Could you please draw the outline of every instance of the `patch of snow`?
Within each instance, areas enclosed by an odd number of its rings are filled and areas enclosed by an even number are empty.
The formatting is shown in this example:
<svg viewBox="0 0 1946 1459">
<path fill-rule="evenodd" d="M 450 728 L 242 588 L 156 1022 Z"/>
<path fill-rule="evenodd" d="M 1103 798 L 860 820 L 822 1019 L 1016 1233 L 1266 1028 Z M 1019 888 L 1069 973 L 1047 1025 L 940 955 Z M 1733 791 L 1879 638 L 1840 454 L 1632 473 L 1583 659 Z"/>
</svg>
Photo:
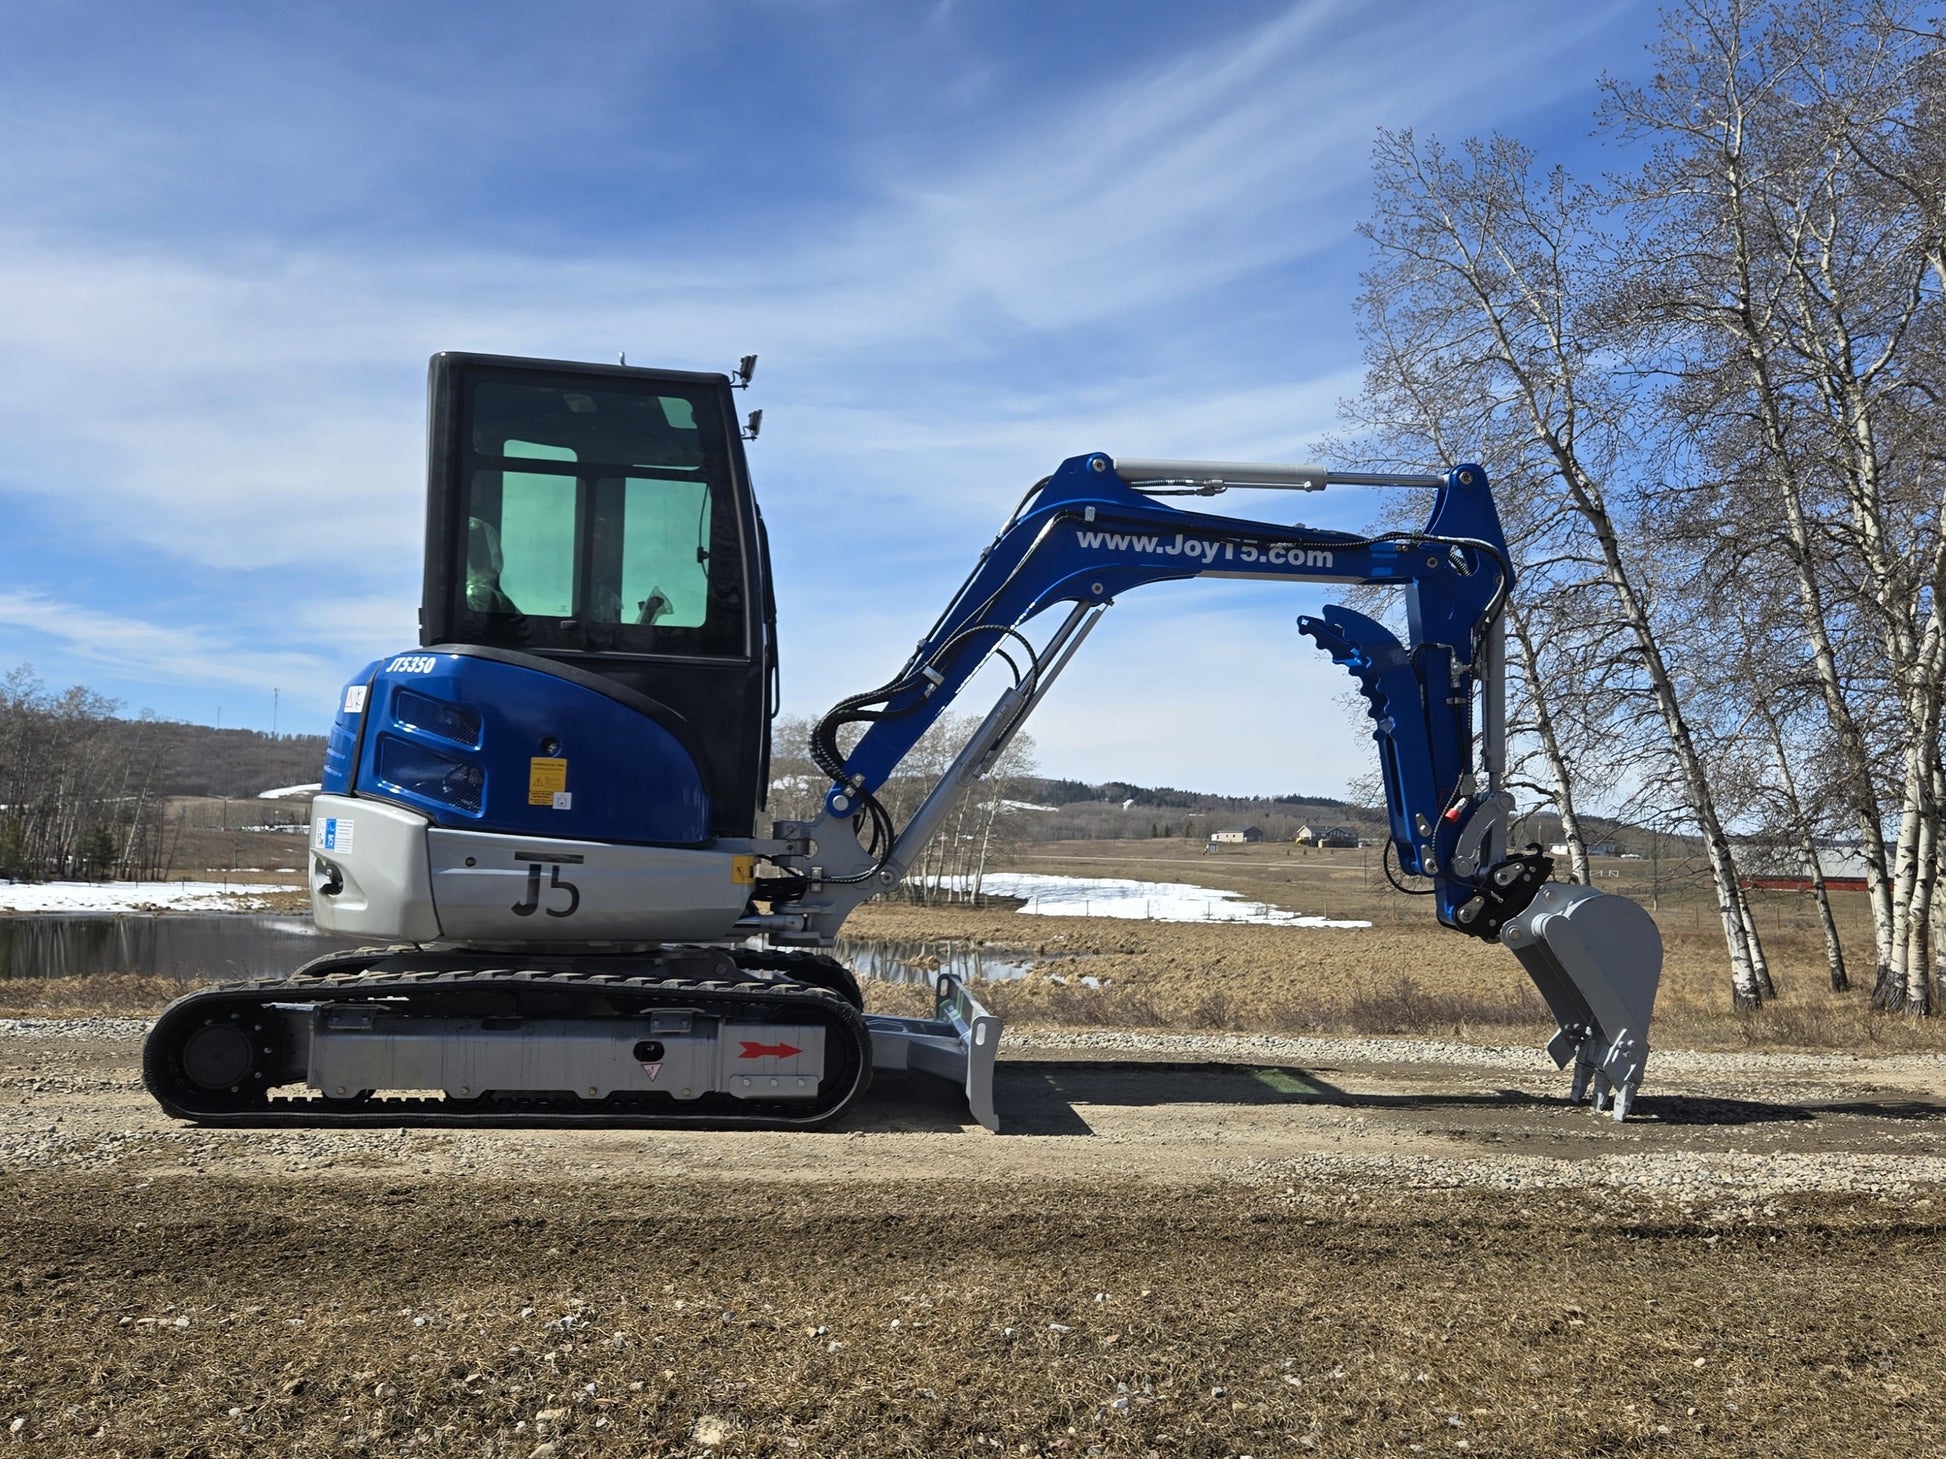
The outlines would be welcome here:
<svg viewBox="0 0 1946 1459">
<path fill-rule="evenodd" d="M 258 793 L 256 798 L 269 800 L 273 799 L 296 798 L 315 795 L 322 792 L 322 783 L 309 783 L 265 790 Z"/>
<path fill-rule="evenodd" d="M 1372 924 L 1363 920 L 1337 920 L 1287 911 L 1261 902 L 1243 900 L 1237 893 L 1188 884 L 1014 873 L 988 873 L 982 880 L 983 893 L 1025 900 L 1020 912 L 1027 915 L 1104 917 L 1169 922 L 1232 922 L 1294 927 L 1367 928 Z M 963 886 L 966 879 L 946 878 Z"/>
<path fill-rule="evenodd" d="M 1055 812 L 1058 807 L 1028 802 L 1012 800 L 1002 800 L 1000 804 L 1003 809 L 1045 812 Z"/>
<path fill-rule="evenodd" d="M 239 910 L 253 905 L 264 895 L 281 889 L 270 887 L 249 887 L 217 882 L 67 882 L 21 883 L 0 882 L 0 911 L 47 913 L 85 912 L 118 913 L 164 908 L 209 911 Z"/>
</svg>

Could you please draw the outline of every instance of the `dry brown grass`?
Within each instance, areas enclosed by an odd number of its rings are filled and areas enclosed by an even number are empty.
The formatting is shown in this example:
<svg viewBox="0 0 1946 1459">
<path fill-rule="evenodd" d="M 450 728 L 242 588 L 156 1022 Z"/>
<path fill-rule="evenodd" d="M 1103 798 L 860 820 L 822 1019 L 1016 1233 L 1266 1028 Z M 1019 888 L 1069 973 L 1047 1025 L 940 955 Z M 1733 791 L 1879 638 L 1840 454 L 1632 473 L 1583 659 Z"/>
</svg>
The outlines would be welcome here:
<svg viewBox="0 0 1946 1459">
<path fill-rule="evenodd" d="M 1451 990 L 1431 992 L 1406 976 L 1388 982 L 1354 987 L 1340 998 L 1320 999 L 1215 986 L 1200 990 L 1150 990 L 1137 985 L 1090 988 L 1038 979 L 981 984 L 978 995 L 1007 1022 L 1019 1026 L 1098 1027 L 1223 1031 L 1315 1036 L 1433 1034 L 1506 1040 L 1510 1029 L 1538 1031 L 1545 1037 L 1546 1013 L 1536 994 L 1521 998 Z"/>
<path fill-rule="evenodd" d="M 1007 944 L 1026 954 L 1056 954 L 1035 977 L 977 985 L 977 995 L 1012 1027 L 1261 1032 L 1313 1036 L 1409 1035 L 1488 1043 L 1543 1041 L 1550 1028 L 1543 1005 L 1515 961 L 1499 950 L 1434 930 L 1342 932 L 1061 919 L 1060 931 L 1048 931 L 1048 920 L 954 909 L 866 908 L 855 921 L 861 936 L 882 928 L 906 942 L 928 929 L 936 947 Z M 1946 1019 L 1919 1019 L 1875 1013 L 1864 990 L 1836 995 L 1815 979 L 1816 968 L 1779 960 L 1780 999 L 1753 1014 L 1731 1012 L 1706 938 L 1673 936 L 1653 1034 L 1657 1047 L 1855 1051 L 1863 1054 L 1946 1050 Z M 172 978 L 103 974 L 89 977 L 0 980 L 0 1017 L 151 1016 L 196 984 Z M 866 983 L 871 1010 L 913 1016 L 930 1012 L 930 994 L 914 984 Z M 1083 971 L 1104 981 L 1099 989 L 1081 986 Z"/>
<path fill-rule="evenodd" d="M 0 979 L 0 1017 L 141 1017 L 159 1013 L 167 1004 L 200 984 L 172 977 L 123 974 Z"/>
<path fill-rule="evenodd" d="M 1348 894 L 1334 916 L 1368 915 L 1374 925 L 1364 930 L 1284 928 L 1021 916 L 1004 907 L 981 909 L 870 903 L 853 915 L 847 933 L 945 946 L 1005 949 L 1041 959 L 1036 977 L 983 988 L 991 1007 L 1017 1025 L 1236 1029 L 1318 1035 L 1405 1034 L 1487 1042 L 1521 1041 L 1549 1030 L 1545 1009 L 1516 960 L 1501 948 L 1439 929 L 1423 903 L 1375 892 L 1353 905 Z M 1870 1009 L 1870 930 L 1849 906 L 1846 925 L 1856 986 L 1842 995 L 1829 989 L 1821 936 L 1794 918 L 1803 899 L 1777 893 L 1758 907 L 1779 998 L 1754 1014 L 1732 1010 L 1722 940 L 1694 906 L 1666 906 L 1656 914 L 1665 938 L 1664 971 L 1652 1040 L 1661 1048 L 1847 1050 L 1863 1053 L 1946 1050 L 1946 1020 L 1883 1015 Z M 1045 871 L 1184 880 L 1241 891 L 1300 912 L 1320 910 L 1292 882 L 1312 872 L 1284 872 L 1282 847 L 1254 861 L 1239 855 L 1151 862 L 1126 853 L 1149 843 L 1086 843 L 1088 860 L 1041 863 Z M 908 994 L 872 993 L 910 1012 Z M 1084 973 L 1104 983 L 1098 990 L 1077 985 Z M 1118 858 L 1098 855 L 1103 845 L 1125 853 Z"/>
</svg>

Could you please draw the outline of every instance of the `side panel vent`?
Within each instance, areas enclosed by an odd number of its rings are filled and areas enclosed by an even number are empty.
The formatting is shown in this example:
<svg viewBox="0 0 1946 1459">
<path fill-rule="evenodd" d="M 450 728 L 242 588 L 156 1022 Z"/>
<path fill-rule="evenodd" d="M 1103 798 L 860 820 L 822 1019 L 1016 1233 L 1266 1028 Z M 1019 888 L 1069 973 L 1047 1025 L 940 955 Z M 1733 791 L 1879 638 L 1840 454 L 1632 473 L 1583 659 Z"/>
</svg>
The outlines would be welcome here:
<svg viewBox="0 0 1946 1459">
<path fill-rule="evenodd" d="M 393 699 L 393 718 L 400 723 L 465 747 L 476 748 L 480 745 L 481 717 L 477 710 L 442 700 L 407 689 L 398 689 Z"/>
<path fill-rule="evenodd" d="M 473 816 L 480 813 L 484 800 L 484 773 L 481 768 L 421 744 L 385 734 L 378 745 L 377 769 L 380 780 L 405 793 L 446 804 Z"/>
</svg>

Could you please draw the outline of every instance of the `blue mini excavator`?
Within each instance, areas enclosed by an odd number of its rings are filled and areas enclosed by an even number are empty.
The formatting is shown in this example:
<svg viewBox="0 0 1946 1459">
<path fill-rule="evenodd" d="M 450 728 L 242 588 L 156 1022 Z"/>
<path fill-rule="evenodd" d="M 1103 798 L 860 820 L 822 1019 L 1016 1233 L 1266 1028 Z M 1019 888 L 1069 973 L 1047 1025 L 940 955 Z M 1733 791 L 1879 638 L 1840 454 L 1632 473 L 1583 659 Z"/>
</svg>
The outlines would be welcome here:
<svg viewBox="0 0 1946 1459">
<path fill-rule="evenodd" d="M 374 945 L 317 959 L 287 977 L 200 989 L 169 1006 L 146 1040 L 144 1083 L 170 1115 L 210 1125 L 584 1124 L 792 1128 L 828 1124 L 860 1096 L 877 1070 L 916 1070 L 963 1084 L 973 1117 L 997 1129 L 992 1085 L 1000 1025 L 954 976 L 940 975 L 930 1019 L 866 1014 L 855 978 L 829 951 L 855 905 L 897 884 L 956 801 L 995 761 L 1116 597 L 1149 582 L 1200 577 L 1396 585 L 1406 597 L 1406 642 L 1374 619 L 1335 605 L 1297 626 L 1351 673 L 1370 706 L 1390 815 L 1388 858 L 1429 884 L 1440 924 L 1509 947 L 1532 977 L 1559 1026 L 1548 1052 L 1573 1073 L 1572 1096 L 1625 1118 L 1643 1073 L 1662 948 L 1653 921 L 1634 902 L 1550 879 L 1547 857 L 1507 846 L 1501 613 L 1514 577 L 1485 474 L 1469 464 L 1428 476 L 1334 472 L 1321 467 L 1073 456 L 1031 488 L 897 676 L 834 707 L 816 727 L 810 753 L 831 784 L 814 821 L 764 820 L 778 666 L 766 531 L 751 490 L 734 403 L 755 359 L 732 376 L 450 353 L 431 361 L 427 526 L 420 647 L 367 665 L 342 691 L 311 826 L 309 883 L 317 925 Z M 1314 491 L 1335 484 L 1424 488 L 1433 503 L 1423 529 L 1360 535 L 1189 511 L 1161 500 L 1244 488 Z M 1011 682 L 907 824 L 895 825 L 876 792 L 987 661 L 1006 664 Z"/>
</svg>

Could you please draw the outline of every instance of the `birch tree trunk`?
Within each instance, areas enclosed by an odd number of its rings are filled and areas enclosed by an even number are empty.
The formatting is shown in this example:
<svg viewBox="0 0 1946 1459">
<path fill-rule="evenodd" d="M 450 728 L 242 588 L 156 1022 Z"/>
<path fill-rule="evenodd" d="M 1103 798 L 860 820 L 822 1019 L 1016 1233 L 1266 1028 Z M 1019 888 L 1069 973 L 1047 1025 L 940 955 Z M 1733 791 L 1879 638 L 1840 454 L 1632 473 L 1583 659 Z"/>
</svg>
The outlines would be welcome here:
<svg viewBox="0 0 1946 1459">
<path fill-rule="evenodd" d="M 1941 498 L 1937 425 L 1913 402 L 1937 398 L 1938 289 L 1922 286 L 1940 259 L 1937 169 L 1912 168 L 1905 123 L 1913 108 L 1915 67 L 1937 80 L 1939 40 L 1904 2 L 1796 6 L 1759 0 L 1688 0 L 1666 16 L 1655 82 L 1645 89 L 1610 83 L 1608 119 L 1621 134 L 1656 149 L 1628 191 L 1643 248 L 1630 305 L 1645 334 L 1663 338 L 1676 402 L 1708 460 L 1766 484 L 1777 504 L 1811 657 L 1867 864 L 1879 965 L 1873 998 L 1881 1005 L 1930 1010 L 1929 975 L 1912 960 L 1929 958 L 1932 848 L 1939 814 L 1930 768 L 1937 754 L 1941 683 L 1930 640 L 1937 631 Z M 1898 834 L 1889 847 L 1872 746 L 1860 720 L 1886 718 L 1860 684 L 1886 684 L 1898 742 Z M 1888 179 L 1931 177 L 1900 192 Z M 1747 524 L 1757 544 L 1767 523 Z"/>
<path fill-rule="evenodd" d="M 1829 983 L 1833 991 L 1847 991 L 1849 986 L 1844 952 L 1812 826 L 1784 740 L 1781 724 L 1766 694 L 1759 691 L 1755 693 L 1755 710 L 1765 727 L 1775 769 L 1798 851 L 1808 872 L 1824 940 Z"/>
<path fill-rule="evenodd" d="M 1529 615 L 1513 602 L 1507 608 L 1509 634 L 1522 677 L 1530 687 L 1530 707 L 1533 733 L 1551 779 L 1551 798 L 1561 823 L 1564 842 L 1568 848 L 1572 873 L 1575 881 L 1588 886 L 1592 881 L 1586 838 L 1577 807 L 1573 770 L 1568 760 L 1546 694 L 1538 687 L 1543 683 L 1537 650 L 1529 626 Z"/>
</svg>

